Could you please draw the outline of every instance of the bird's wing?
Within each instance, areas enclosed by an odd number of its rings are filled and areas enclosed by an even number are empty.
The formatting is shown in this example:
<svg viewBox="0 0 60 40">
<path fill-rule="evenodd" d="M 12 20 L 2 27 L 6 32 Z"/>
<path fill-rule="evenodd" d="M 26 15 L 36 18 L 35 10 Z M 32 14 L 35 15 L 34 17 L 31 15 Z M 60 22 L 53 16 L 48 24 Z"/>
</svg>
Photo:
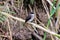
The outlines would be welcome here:
<svg viewBox="0 0 60 40">
<path fill-rule="evenodd" d="M 30 20 L 28 19 L 31 19 L 31 16 L 29 15 L 28 15 L 25 20 L 25 23 Z"/>
</svg>

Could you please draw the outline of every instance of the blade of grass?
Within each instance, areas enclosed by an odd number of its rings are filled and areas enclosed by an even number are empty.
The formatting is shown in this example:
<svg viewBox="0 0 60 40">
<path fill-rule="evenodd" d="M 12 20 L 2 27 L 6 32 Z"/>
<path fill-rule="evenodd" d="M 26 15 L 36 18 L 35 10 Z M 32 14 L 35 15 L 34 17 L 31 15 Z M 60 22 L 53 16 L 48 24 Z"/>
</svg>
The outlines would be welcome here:
<svg viewBox="0 0 60 40">
<path fill-rule="evenodd" d="M 44 32 L 44 36 L 43 40 L 47 39 L 46 38 L 46 34 L 48 33 Z"/>
</svg>

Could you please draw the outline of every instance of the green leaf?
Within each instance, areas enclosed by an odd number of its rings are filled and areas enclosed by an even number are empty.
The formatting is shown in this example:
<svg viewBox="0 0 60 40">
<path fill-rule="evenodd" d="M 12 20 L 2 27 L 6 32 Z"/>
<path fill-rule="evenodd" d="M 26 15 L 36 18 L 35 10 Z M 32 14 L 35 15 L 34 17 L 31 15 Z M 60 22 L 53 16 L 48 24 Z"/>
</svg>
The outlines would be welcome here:
<svg viewBox="0 0 60 40">
<path fill-rule="evenodd" d="M 35 0 L 30 0 L 30 2 L 33 6 L 34 1 Z"/>
<path fill-rule="evenodd" d="M 48 33 L 44 32 L 44 36 L 43 40 L 46 40 L 46 34 Z"/>
</svg>

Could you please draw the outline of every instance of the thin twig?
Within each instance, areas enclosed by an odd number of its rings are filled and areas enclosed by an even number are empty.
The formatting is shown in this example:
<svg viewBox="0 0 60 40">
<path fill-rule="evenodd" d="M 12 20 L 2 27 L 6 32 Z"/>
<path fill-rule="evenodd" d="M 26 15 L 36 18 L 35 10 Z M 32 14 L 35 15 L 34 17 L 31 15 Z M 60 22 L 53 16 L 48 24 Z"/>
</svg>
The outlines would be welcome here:
<svg viewBox="0 0 60 40">
<path fill-rule="evenodd" d="M 32 9 L 30 5 L 28 5 L 30 9 L 31 13 L 32 11 Z"/>
<path fill-rule="evenodd" d="M 21 0 L 21 13 L 23 12 L 23 8 L 22 10 L 23 6 L 23 0 Z"/>
<path fill-rule="evenodd" d="M 46 26 L 41 22 L 39 21 L 37 17 L 35 17 L 38 22 L 44 27 Z M 36 8 L 37 13 L 38 11 L 36 6 Z"/>
<path fill-rule="evenodd" d="M 31 28 L 27 27 L 32 33 L 32 34 L 40 40 L 42 40 L 42 38 L 34 32 L 33 31 Z"/>
<path fill-rule="evenodd" d="M 7 19 L 9 31 L 10 35 L 10 39 L 12 40 L 12 35 L 11 28 L 9 22 L 9 20 Z"/>
<path fill-rule="evenodd" d="M 33 31 L 33 35 L 36 37 L 40 40 L 42 40 L 42 38 L 34 32 Z"/>
<path fill-rule="evenodd" d="M 9 38 L 11 36 L 4 35 L 0 35 L 0 37 L 5 37 Z"/>
</svg>

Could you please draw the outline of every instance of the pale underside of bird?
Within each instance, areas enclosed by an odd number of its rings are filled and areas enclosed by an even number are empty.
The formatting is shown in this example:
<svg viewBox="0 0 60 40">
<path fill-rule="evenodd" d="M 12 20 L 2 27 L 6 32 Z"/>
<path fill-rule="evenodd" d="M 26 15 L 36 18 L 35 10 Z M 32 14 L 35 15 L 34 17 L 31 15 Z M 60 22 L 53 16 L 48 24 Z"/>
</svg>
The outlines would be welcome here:
<svg viewBox="0 0 60 40">
<path fill-rule="evenodd" d="M 34 13 L 30 13 L 27 17 L 26 16 L 25 23 L 28 22 L 29 22 L 33 21 L 34 17 Z"/>
</svg>

